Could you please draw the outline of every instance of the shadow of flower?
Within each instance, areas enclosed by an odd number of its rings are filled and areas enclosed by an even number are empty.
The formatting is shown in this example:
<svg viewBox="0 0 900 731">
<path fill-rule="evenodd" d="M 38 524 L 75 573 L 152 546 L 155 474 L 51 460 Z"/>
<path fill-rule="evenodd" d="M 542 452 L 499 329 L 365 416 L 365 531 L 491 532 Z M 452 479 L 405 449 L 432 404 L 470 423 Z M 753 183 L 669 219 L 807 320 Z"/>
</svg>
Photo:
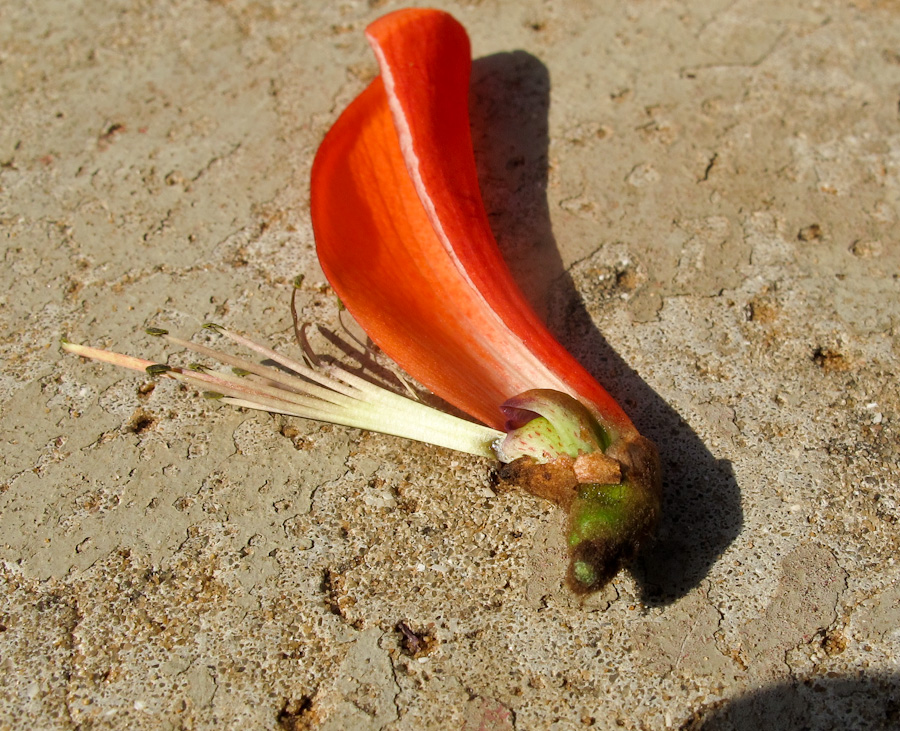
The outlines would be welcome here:
<svg viewBox="0 0 900 731">
<path fill-rule="evenodd" d="M 730 462 L 716 459 L 682 417 L 619 357 L 599 332 L 583 299 L 563 265 L 552 228 L 547 189 L 548 178 L 550 78 L 547 69 L 539 60 L 522 50 L 480 58 L 474 62 L 470 94 L 471 127 L 482 193 L 495 236 L 514 276 L 537 312 L 544 317 L 555 336 L 604 386 L 627 411 L 640 431 L 658 445 L 663 471 L 663 514 L 656 541 L 645 548 L 631 569 L 641 588 L 642 600 L 649 604 L 668 604 L 697 586 L 741 529 L 743 518 L 739 491 Z"/>
</svg>

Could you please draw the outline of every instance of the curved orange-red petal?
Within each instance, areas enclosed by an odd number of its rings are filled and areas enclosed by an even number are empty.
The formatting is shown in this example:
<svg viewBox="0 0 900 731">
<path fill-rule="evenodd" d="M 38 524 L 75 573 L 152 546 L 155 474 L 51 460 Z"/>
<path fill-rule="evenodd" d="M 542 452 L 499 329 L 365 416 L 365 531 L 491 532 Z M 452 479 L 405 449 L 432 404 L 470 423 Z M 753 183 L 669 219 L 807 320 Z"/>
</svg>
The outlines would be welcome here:
<svg viewBox="0 0 900 731">
<path fill-rule="evenodd" d="M 502 427 L 504 418 L 499 405 L 512 396 L 537 387 L 567 392 L 587 404 L 608 426 L 628 432 L 633 428 L 626 415 L 604 389 L 559 345 L 532 311 L 511 276 L 492 235 L 479 190 L 469 128 L 468 95 L 471 61 L 468 37 L 459 22 L 441 11 L 415 9 L 395 12 L 375 22 L 366 30 L 383 72 L 341 115 L 319 148 L 312 171 L 311 212 L 318 253 L 325 274 L 349 310 L 377 345 L 406 371 L 444 399 L 488 425 Z"/>
</svg>

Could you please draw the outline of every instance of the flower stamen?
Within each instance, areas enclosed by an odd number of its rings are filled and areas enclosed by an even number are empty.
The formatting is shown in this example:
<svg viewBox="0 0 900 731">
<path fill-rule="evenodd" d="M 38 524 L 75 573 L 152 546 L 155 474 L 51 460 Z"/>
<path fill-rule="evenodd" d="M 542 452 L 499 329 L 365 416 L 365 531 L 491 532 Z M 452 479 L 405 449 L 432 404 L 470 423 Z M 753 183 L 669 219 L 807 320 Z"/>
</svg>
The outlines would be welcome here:
<svg viewBox="0 0 900 731">
<path fill-rule="evenodd" d="M 144 371 L 152 376 L 170 378 L 202 389 L 225 403 L 241 407 L 315 420 L 373 431 L 432 444 L 483 457 L 497 458 L 493 445 L 504 437 L 503 432 L 449 414 L 388 390 L 333 364 L 324 373 L 219 325 L 208 323 L 205 327 L 278 364 L 281 368 L 264 365 L 171 335 L 164 329 L 148 328 L 148 334 L 163 338 L 171 344 L 207 357 L 232 368 L 231 372 L 218 371 L 201 364 L 193 364 L 187 368 L 168 365 L 63 341 L 63 349 L 73 354 L 133 370 Z"/>
</svg>

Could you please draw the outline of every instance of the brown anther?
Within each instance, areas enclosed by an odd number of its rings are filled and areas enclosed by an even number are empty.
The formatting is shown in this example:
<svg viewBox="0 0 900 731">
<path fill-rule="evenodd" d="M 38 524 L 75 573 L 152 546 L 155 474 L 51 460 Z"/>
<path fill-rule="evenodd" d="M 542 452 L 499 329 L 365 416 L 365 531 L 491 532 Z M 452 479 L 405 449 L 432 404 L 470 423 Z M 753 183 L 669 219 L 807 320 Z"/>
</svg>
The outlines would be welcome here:
<svg viewBox="0 0 900 731">
<path fill-rule="evenodd" d="M 578 456 L 575 460 L 574 465 L 575 477 L 580 484 L 592 484 L 609 485 L 622 483 L 622 472 L 620 462 L 598 451 L 592 453 Z"/>
</svg>

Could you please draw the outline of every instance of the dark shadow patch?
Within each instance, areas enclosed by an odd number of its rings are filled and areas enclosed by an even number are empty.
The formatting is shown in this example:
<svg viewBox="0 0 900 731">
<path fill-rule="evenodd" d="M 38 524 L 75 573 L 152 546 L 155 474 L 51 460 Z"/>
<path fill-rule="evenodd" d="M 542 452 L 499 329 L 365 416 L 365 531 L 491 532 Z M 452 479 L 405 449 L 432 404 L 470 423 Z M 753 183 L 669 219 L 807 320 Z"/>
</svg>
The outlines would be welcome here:
<svg viewBox="0 0 900 731">
<path fill-rule="evenodd" d="M 887 731 L 900 728 L 900 674 L 867 674 L 861 673 L 855 676 L 833 677 L 817 676 L 783 682 L 750 692 L 735 699 L 721 700 L 698 708 L 680 727 L 681 731 L 756 731 L 761 728 L 770 731 L 831 731 L 835 729 L 866 729 L 872 731 Z"/>
<path fill-rule="evenodd" d="M 135 434 L 141 434 L 151 429 L 157 423 L 157 418 L 151 412 L 147 411 L 142 408 L 138 408 L 133 413 L 125 427 L 126 430 Z"/>
<path fill-rule="evenodd" d="M 651 604 L 668 604 L 696 587 L 740 531 L 743 521 L 739 491 L 730 462 L 716 459 L 682 417 L 618 356 L 599 332 L 562 261 L 553 233 L 547 196 L 550 80 L 546 67 L 532 55 L 519 51 L 480 58 L 474 62 L 470 96 L 471 125 L 480 185 L 493 232 L 517 282 L 538 313 L 546 318 L 554 335 L 592 373 L 624 408 L 642 434 L 658 444 L 663 472 L 663 504 L 661 524 L 655 542 L 644 548 L 631 569 L 641 588 L 643 602 Z"/>
<path fill-rule="evenodd" d="M 313 698 L 305 695 L 295 699 L 293 698 L 285 700 L 276 718 L 278 727 L 287 731 L 303 731 L 314 728 L 319 724 L 320 718 L 314 707 Z"/>
</svg>

